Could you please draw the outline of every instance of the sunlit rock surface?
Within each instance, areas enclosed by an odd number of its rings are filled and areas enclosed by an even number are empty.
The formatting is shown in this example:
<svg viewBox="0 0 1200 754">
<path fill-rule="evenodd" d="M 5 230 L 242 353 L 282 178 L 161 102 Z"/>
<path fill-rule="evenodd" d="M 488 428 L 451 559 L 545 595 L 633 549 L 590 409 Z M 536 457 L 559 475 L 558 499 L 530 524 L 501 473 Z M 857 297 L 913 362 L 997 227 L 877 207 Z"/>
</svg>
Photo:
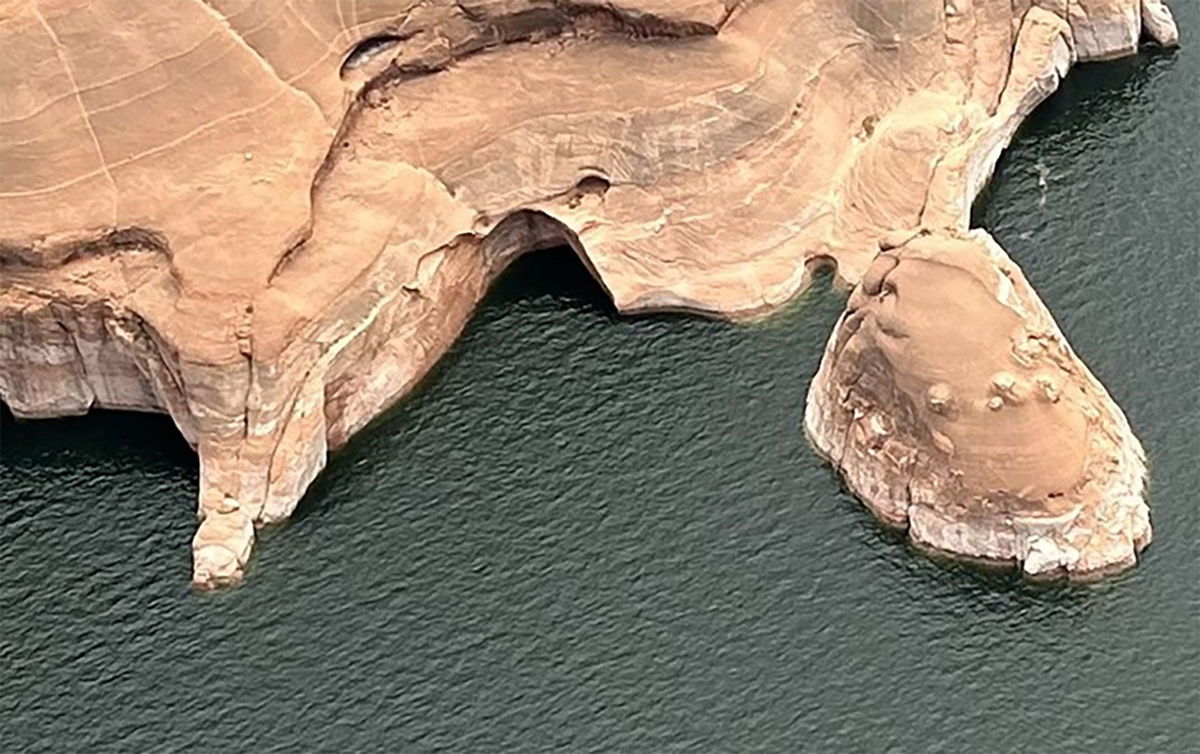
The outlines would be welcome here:
<svg viewBox="0 0 1200 754">
<path fill-rule="evenodd" d="M 519 253 L 549 245 L 572 245 L 621 311 L 682 310 L 735 319 L 768 315 L 807 285 L 813 263 L 834 263 L 841 283 L 857 284 L 878 253 L 877 239 L 895 229 L 967 230 L 968 208 L 1018 124 L 1076 60 L 1130 54 L 1144 29 L 1164 45 L 1176 42 L 1170 14 L 1158 0 L 1014 3 L 908 0 L 621 0 L 617 2 L 538 0 L 291 0 L 12 0 L 0 4 L 0 155 L 0 395 L 19 417 L 59 416 L 101 407 L 167 411 L 200 455 L 201 485 L 193 580 L 207 587 L 240 579 L 258 525 L 287 518 L 330 451 L 411 389 L 456 337 L 492 279 Z"/>
<path fill-rule="evenodd" d="M 1119 408 L 1071 349 L 1018 268 L 984 231 L 961 235 L 920 235 L 878 255 L 855 290 L 830 340 L 807 402 L 805 429 L 819 450 L 837 466 L 849 486 L 884 523 L 907 528 L 914 543 L 950 553 L 988 560 L 1020 562 L 1029 576 L 1093 576 L 1131 565 L 1150 538 L 1148 510 L 1142 498 L 1146 473 L 1143 451 Z"/>
</svg>

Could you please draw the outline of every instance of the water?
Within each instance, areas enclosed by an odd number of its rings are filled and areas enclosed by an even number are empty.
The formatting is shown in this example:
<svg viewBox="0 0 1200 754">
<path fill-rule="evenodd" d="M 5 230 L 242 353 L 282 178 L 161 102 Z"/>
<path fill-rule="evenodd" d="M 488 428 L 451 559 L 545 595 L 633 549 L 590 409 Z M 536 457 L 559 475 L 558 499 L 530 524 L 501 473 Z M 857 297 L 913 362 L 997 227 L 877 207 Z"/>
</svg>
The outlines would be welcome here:
<svg viewBox="0 0 1200 754">
<path fill-rule="evenodd" d="M 1022 133 L 976 213 L 1024 267 L 1076 347 L 1123 406 L 1151 455 L 1154 543 L 1137 569 L 1096 586 L 1031 587 L 1010 576 L 931 562 L 879 528 L 805 445 L 800 429 L 803 398 L 843 299 L 824 283 L 776 318 L 750 328 L 685 318 L 617 319 L 577 263 L 561 253 L 531 256 L 498 285 L 457 346 L 420 392 L 367 430 L 333 460 L 291 524 L 264 532 L 244 587 L 216 595 L 196 594 L 187 585 L 197 477 L 194 458 L 163 417 L 108 414 L 19 425 L 4 413 L 0 499 L 0 750 L 529 751 L 559 746 L 571 751 L 1186 751 L 1200 740 L 1200 478 L 1197 282 L 1197 49 L 1179 51 L 1079 69 Z M 1185 31 L 1196 28 L 1197 8 L 1176 2 Z"/>
</svg>

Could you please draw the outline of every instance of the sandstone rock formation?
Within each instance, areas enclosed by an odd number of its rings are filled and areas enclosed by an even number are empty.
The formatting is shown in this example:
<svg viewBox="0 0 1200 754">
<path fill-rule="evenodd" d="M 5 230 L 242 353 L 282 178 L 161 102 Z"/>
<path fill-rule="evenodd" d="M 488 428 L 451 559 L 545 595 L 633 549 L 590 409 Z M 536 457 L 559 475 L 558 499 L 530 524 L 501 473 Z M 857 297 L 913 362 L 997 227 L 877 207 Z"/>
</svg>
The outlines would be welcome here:
<svg viewBox="0 0 1200 754">
<path fill-rule="evenodd" d="M 962 235 L 942 234 L 889 239 L 853 293 L 831 339 L 809 395 L 805 426 L 816 447 L 841 470 L 849 486 L 884 523 L 907 528 L 914 543 L 962 556 L 1021 563 L 1029 576 L 1091 576 L 1131 565 L 1150 538 L 1148 509 L 1143 499 L 1145 466 L 1142 450 L 1121 411 L 1073 352 L 1018 268 L 984 231 Z"/>
<path fill-rule="evenodd" d="M 0 272 L 0 395 L 19 417 L 80 414 L 94 407 L 166 411 L 200 455 L 201 483 L 193 578 L 204 587 L 241 578 L 258 525 L 287 518 L 329 453 L 417 383 L 455 338 L 491 280 L 520 252 L 549 245 L 571 245 L 622 311 L 681 310 L 738 319 L 768 314 L 806 286 L 813 263 L 834 263 L 842 283 L 857 284 L 876 256 L 878 237 L 899 228 L 966 230 L 969 205 L 1022 118 L 1055 87 L 1073 61 L 1132 53 L 1144 28 L 1162 44 L 1174 44 L 1175 27 L 1160 0 L 356 0 L 5 0 L 0 3 Z"/>
</svg>

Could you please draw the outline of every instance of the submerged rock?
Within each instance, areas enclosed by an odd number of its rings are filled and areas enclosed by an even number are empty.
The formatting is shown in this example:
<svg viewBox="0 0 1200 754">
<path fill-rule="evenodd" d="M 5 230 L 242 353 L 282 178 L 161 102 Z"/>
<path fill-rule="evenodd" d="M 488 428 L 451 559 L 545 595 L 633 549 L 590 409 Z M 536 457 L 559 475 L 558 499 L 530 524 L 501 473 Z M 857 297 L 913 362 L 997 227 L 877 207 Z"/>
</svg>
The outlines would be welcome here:
<svg viewBox="0 0 1200 754">
<path fill-rule="evenodd" d="M 19 417 L 59 416 L 99 407 L 166 411 L 199 454 L 201 477 L 193 577 L 202 587 L 237 582 L 249 557 L 255 527 L 286 519 L 333 450 L 416 385 L 456 337 L 489 284 L 517 254 L 551 245 L 571 245 L 621 311 L 682 310 L 737 320 L 767 315 L 805 288 L 814 263 L 833 262 L 842 284 L 857 284 L 876 256 L 875 239 L 898 228 L 968 228 L 969 207 L 1019 123 L 1076 61 L 1132 52 L 1143 28 L 1165 45 L 1175 42 L 1174 23 L 1160 0 L 972 2 L 968 0 L 578 0 L 442 0 L 348 3 L 319 0 L 94 0 L 16 0 L 0 16 L 5 91 L 0 112 L 0 396 Z M 1010 367 L 989 375 L 989 409 L 1007 416 L 1011 402 L 1071 387 L 1030 382 Z M 949 411 L 959 398 L 951 381 L 929 386 L 928 405 Z M 957 448 L 953 432 L 929 442 Z"/>
<path fill-rule="evenodd" d="M 805 428 L 814 445 L 839 469 L 848 486 L 885 524 L 906 528 L 913 543 L 958 556 L 1020 563 L 1027 575 L 1089 577 L 1132 565 L 1152 536 L 1144 496 L 1146 469 L 1143 452 L 1119 407 L 1074 352 L 1016 265 L 984 231 L 922 235 L 882 251 L 864 275 L 831 337 L 807 400 Z"/>
</svg>

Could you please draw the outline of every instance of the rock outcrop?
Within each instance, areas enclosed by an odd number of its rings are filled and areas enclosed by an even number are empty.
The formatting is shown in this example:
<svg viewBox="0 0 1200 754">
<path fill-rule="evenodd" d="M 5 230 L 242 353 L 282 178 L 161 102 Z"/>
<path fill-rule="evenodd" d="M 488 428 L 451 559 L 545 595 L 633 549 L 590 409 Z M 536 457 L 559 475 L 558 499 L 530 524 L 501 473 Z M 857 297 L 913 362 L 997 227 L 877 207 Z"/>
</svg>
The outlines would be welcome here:
<svg viewBox="0 0 1200 754">
<path fill-rule="evenodd" d="M 964 234 L 941 234 L 889 239 L 856 288 L 829 342 L 807 404 L 805 427 L 814 444 L 842 473 L 848 485 L 884 523 L 907 528 L 912 542 L 940 551 L 984 560 L 1020 562 L 1028 576 L 1095 576 L 1131 565 L 1150 538 L 1149 512 L 1142 496 L 1146 471 L 1142 449 L 1119 408 L 1074 353 L 1016 265 L 983 230 Z"/>
<path fill-rule="evenodd" d="M 80 414 L 94 407 L 166 411 L 200 454 L 201 484 L 193 579 L 204 587 L 241 579 L 257 526 L 287 518 L 331 451 L 414 386 L 448 347 L 497 273 L 525 250 L 563 243 L 574 248 L 621 311 L 680 310 L 736 319 L 767 315 L 806 287 L 813 264 L 834 263 L 841 283 L 856 285 L 877 256 L 879 237 L 903 227 L 965 233 L 970 203 L 1022 118 L 1055 87 L 1073 61 L 1132 53 L 1144 29 L 1164 45 L 1176 41 L 1170 14 L 1159 0 L 833 0 L 826 2 L 783 0 L 358 0 L 9 0 L 0 6 L 0 82 L 0 395 L 18 417 Z"/>
</svg>

